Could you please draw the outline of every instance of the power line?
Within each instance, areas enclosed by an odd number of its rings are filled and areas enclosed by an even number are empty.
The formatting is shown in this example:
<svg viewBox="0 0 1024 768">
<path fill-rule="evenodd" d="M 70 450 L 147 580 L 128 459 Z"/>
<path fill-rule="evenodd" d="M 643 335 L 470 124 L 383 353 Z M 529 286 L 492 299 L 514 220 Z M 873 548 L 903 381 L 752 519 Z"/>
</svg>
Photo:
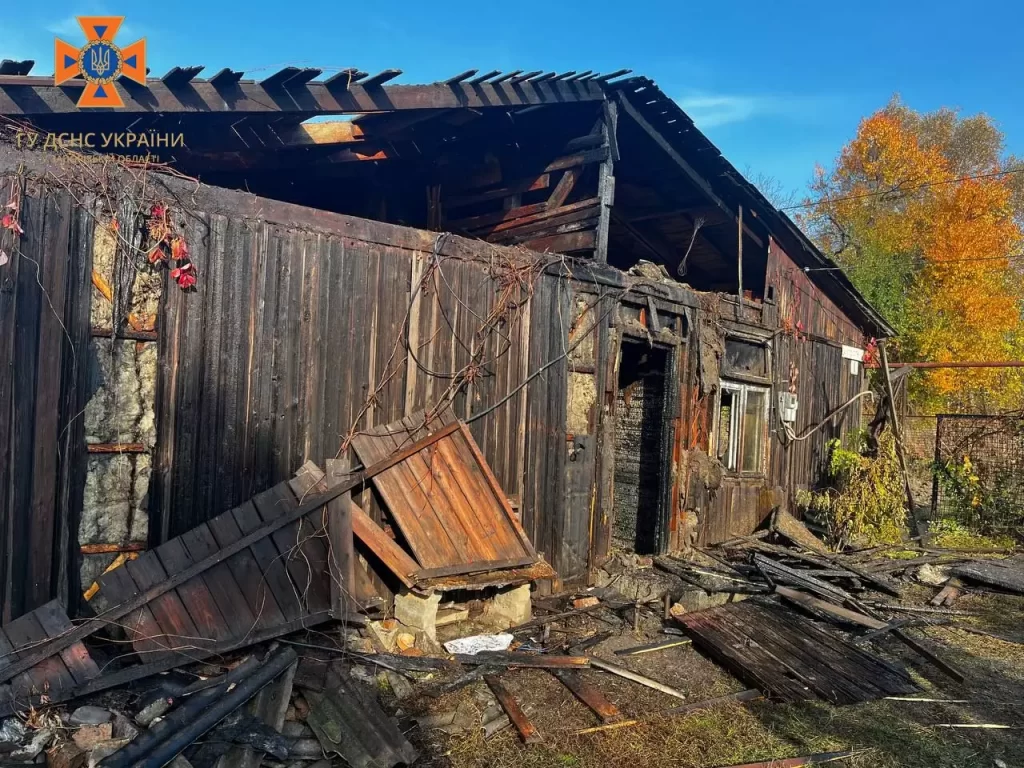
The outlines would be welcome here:
<svg viewBox="0 0 1024 768">
<path fill-rule="evenodd" d="M 811 208 L 825 204 L 890 195 L 896 195 L 900 192 L 902 197 L 908 192 L 930 187 L 963 182 L 965 181 L 995 178 L 1018 173 L 1024 173 L 1024 167 L 996 172 L 959 177 L 941 181 L 925 182 L 918 185 L 900 189 L 894 189 L 864 193 L 787 206 L 777 209 L 782 211 Z"/>
<path fill-rule="evenodd" d="M 939 259 L 932 260 L 924 259 L 926 265 L 931 264 L 970 263 L 996 261 L 1007 261 L 1019 259 L 1024 259 L 1024 253 L 1017 253 L 1004 256 Z M 850 267 L 835 266 L 837 267 L 803 267 L 802 272 L 839 271 L 846 272 Z"/>
</svg>

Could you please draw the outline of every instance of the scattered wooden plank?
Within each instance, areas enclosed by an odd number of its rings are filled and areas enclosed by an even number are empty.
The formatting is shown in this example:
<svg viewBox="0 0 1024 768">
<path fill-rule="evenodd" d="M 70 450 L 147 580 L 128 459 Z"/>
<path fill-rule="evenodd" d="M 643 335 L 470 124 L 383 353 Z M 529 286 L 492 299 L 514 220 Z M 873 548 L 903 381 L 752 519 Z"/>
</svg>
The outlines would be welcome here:
<svg viewBox="0 0 1024 768">
<path fill-rule="evenodd" d="M 644 654 L 648 653 L 691 644 L 692 641 L 688 638 L 682 638 L 677 637 L 668 639 L 629 648 L 616 650 L 614 654 L 618 656 L 628 656 Z"/>
<path fill-rule="evenodd" d="M 517 701 L 501 682 L 497 676 L 487 675 L 484 679 L 525 743 L 531 744 L 543 741 L 543 737 L 527 717 Z"/>
<path fill-rule="evenodd" d="M 836 586 L 815 578 L 807 573 L 798 571 L 771 560 L 755 551 L 754 558 L 754 563 L 766 578 L 772 582 L 786 584 L 803 588 L 829 600 L 837 602 L 842 602 L 853 597 L 847 592 Z"/>
<path fill-rule="evenodd" d="M 454 659 L 463 664 L 474 664 L 504 667 L 521 667 L 551 669 L 584 669 L 591 666 L 591 659 L 587 657 L 559 656 L 509 652 L 488 652 L 484 651 L 473 655 L 465 654 L 455 654 Z"/>
<path fill-rule="evenodd" d="M 630 727 L 640 724 L 642 721 L 638 719 L 631 719 L 582 729 L 575 731 L 574 735 L 583 735 L 614 730 L 618 730 L 623 728 Z"/>
<path fill-rule="evenodd" d="M 777 594 L 815 613 L 822 614 L 841 621 L 857 624 L 873 630 L 877 630 L 885 627 L 886 623 L 860 612 L 851 610 L 819 599 L 788 587 L 779 586 L 775 590 Z"/>
<path fill-rule="evenodd" d="M 617 706 L 608 700 L 600 690 L 585 681 L 580 673 L 572 670 L 550 669 L 549 672 L 557 679 L 564 684 L 567 689 L 596 714 L 603 723 L 611 723 L 621 718 L 621 714 Z"/>
<path fill-rule="evenodd" d="M 967 678 L 960 669 L 943 659 L 918 641 L 911 637 L 901 630 L 895 629 L 892 634 L 899 639 L 906 645 L 919 654 L 927 659 L 935 666 L 955 681 L 962 684 Z"/>
<path fill-rule="evenodd" d="M 606 607 L 602 604 L 595 605 L 542 617 L 520 624 L 510 629 L 511 633 L 516 633 L 527 630 L 532 629 L 568 618 L 601 610 Z"/>
<path fill-rule="evenodd" d="M 673 697 L 685 700 L 687 696 L 678 690 L 657 681 L 596 657 L 590 657 L 591 666 L 602 670 Z"/>
</svg>

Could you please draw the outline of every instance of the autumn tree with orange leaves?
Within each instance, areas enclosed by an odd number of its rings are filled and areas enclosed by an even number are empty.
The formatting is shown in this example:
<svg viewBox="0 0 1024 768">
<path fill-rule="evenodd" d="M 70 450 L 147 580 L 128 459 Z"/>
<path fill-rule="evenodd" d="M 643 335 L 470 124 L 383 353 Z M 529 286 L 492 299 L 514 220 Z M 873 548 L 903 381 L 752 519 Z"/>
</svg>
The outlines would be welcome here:
<svg viewBox="0 0 1024 768">
<path fill-rule="evenodd" d="M 1004 153 L 1003 135 L 986 115 L 963 117 L 951 109 L 918 114 L 895 97 L 886 107 L 861 121 L 855 137 L 843 148 L 832 171 L 817 168 L 809 211 L 802 222 L 825 252 L 834 257 L 865 296 L 889 319 L 900 335 L 891 345 L 896 360 L 948 361 L 1024 360 L 1024 169 L 1024 163 Z M 918 408 L 993 411 L 1024 408 L 1024 369 L 975 368 L 926 370 L 915 376 L 911 392 Z"/>
</svg>

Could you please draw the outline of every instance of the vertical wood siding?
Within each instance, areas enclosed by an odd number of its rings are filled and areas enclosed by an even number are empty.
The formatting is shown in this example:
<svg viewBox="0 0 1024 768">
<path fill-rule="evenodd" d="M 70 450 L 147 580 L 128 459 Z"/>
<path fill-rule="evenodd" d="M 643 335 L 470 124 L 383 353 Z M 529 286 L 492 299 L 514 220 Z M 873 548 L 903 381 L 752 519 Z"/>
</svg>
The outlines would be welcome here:
<svg viewBox="0 0 1024 768">
<path fill-rule="evenodd" d="M 73 510 L 80 508 L 85 462 L 82 410 L 85 399 L 88 344 L 88 295 L 92 221 L 87 211 L 73 207 L 70 194 L 54 193 L 41 197 L 25 195 L 20 210 L 24 234 L 15 239 L 6 231 L 0 245 L 9 254 L 9 262 L 0 268 L 0 544 L 0 598 L 4 622 L 42 605 L 55 596 L 68 597 L 69 548 L 76 545 L 77 515 Z"/>
<path fill-rule="evenodd" d="M 186 233 L 201 273 L 198 293 L 186 294 L 169 285 L 161 318 L 161 385 L 157 398 L 158 434 L 155 500 L 160 539 L 175 536 L 289 476 L 308 459 L 320 464 L 337 455 L 349 430 L 384 424 L 436 403 L 471 359 L 477 330 L 494 308 L 500 286 L 485 261 L 444 258 L 430 273 L 416 297 L 411 297 L 431 253 L 323 232 L 313 232 L 235 217 L 203 214 L 193 218 Z M 456 412 L 466 419 L 508 398 L 498 409 L 471 424 L 472 431 L 507 495 L 519 497 L 524 480 L 521 462 L 525 407 L 549 409 L 546 394 L 540 404 L 526 405 L 543 382 L 508 397 L 521 384 L 526 354 L 522 321 L 515 318 L 486 339 L 481 370 L 455 401 Z M 556 281 L 544 279 L 532 301 L 531 320 L 546 334 Z M 536 505 L 547 498 L 527 494 L 525 514 L 529 522 L 542 516 Z M 529 351 L 547 362 L 548 344 Z M 482 257 L 494 246 L 480 243 Z M 413 357 L 407 361 L 406 338 Z M 556 365 L 548 376 L 560 376 Z"/>
</svg>

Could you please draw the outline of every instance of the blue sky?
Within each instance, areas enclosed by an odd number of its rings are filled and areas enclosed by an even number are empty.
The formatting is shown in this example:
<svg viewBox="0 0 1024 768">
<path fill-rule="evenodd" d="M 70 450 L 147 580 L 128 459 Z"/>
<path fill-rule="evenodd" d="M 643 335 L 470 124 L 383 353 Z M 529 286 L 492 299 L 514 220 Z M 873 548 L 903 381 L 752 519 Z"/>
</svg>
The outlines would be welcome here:
<svg viewBox="0 0 1024 768">
<path fill-rule="evenodd" d="M 914 108 L 926 110 L 946 105 L 991 115 L 1006 133 L 1009 150 L 1024 156 L 1024 45 L 1011 41 L 1024 18 L 1019 2 L 984 0 L 966 5 L 948 0 L 860 0 L 855 3 L 770 0 L 706 3 L 666 2 L 571 2 L 520 0 L 516 3 L 391 1 L 375 4 L 248 2 L 111 3 L 106 0 L 84 0 L 78 3 L 18 4 L 5 8 L 0 33 L 0 58 L 37 58 L 36 74 L 51 74 L 54 34 L 76 44 L 81 40 L 74 15 L 116 14 L 128 17 L 117 40 L 123 45 L 145 35 L 155 75 L 175 65 L 206 64 L 209 74 L 226 65 L 258 75 L 291 63 L 337 69 L 353 65 L 371 72 L 394 67 L 406 71 L 400 82 L 429 82 L 468 69 L 614 70 L 625 66 L 653 78 L 668 94 L 680 102 L 737 167 L 775 177 L 788 189 L 803 192 L 816 163 L 830 164 L 861 118 L 883 105 L 896 91 Z"/>
</svg>

